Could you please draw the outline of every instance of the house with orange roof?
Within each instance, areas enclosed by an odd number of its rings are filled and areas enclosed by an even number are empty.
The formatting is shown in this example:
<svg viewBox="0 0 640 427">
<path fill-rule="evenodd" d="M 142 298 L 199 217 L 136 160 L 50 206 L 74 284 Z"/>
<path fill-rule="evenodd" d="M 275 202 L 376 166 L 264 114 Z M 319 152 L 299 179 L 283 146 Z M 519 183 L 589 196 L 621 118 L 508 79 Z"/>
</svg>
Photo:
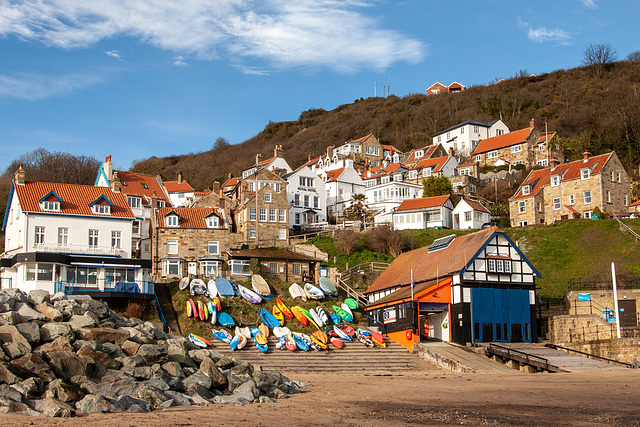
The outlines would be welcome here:
<svg viewBox="0 0 640 427">
<path fill-rule="evenodd" d="M 450 155 L 445 157 L 428 158 L 424 158 L 419 161 L 413 166 L 409 170 L 405 176 L 404 181 L 410 183 L 420 185 L 422 185 L 423 180 L 431 176 L 440 177 L 445 177 L 449 178 L 454 176 L 459 162 L 455 156 Z"/>
<path fill-rule="evenodd" d="M 456 169 L 455 175 L 449 178 L 452 185 L 452 191 L 457 194 L 468 196 L 476 193 L 479 183 L 479 169 L 478 164 L 474 162 L 475 163 L 469 163 L 459 164 Z"/>
<path fill-rule="evenodd" d="M 629 205 L 629 212 L 630 216 L 634 218 L 638 218 L 640 213 L 640 200 L 634 202 Z"/>
<path fill-rule="evenodd" d="M 423 190 L 422 185 L 405 182 L 404 177 L 407 172 L 406 167 L 399 163 L 392 163 L 384 167 L 374 167 L 367 169 L 363 176 L 363 180 L 365 184 L 365 202 L 368 210 L 375 213 L 374 222 L 379 223 L 392 222 L 391 213 L 405 200 L 421 197 Z"/>
<path fill-rule="evenodd" d="M 355 170 L 351 159 L 346 159 L 345 163 L 345 167 L 337 169 L 323 171 L 319 176 L 323 181 L 325 185 L 327 214 L 327 219 L 333 215 L 338 216 L 343 214 L 345 209 L 351 206 L 353 196 L 357 194 L 365 194 L 365 185 L 359 173 Z"/>
<path fill-rule="evenodd" d="M 536 302 L 536 277 L 541 278 L 540 274 L 510 238 L 499 228 L 492 227 L 461 236 L 453 235 L 437 239 L 429 246 L 406 252 L 395 258 L 365 292 L 370 303 L 365 309 L 370 326 L 376 326 L 387 336 L 411 349 L 420 346 L 420 341 L 441 341 L 461 344 L 487 342 L 535 342 L 537 337 L 535 306 Z"/>
<path fill-rule="evenodd" d="M 385 156 L 385 150 L 383 146 L 373 134 L 369 134 L 365 136 L 354 140 L 348 141 L 338 147 L 333 149 L 333 154 L 337 154 L 349 157 L 351 159 L 357 164 L 375 166 L 380 166 Z"/>
<path fill-rule="evenodd" d="M 112 294 L 123 295 L 129 293 L 153 295 L 153 283 L 148 282 L 152 261 L 132 258 L 132 242 L 133 224 L 136 219 L 116 178 L 110 187 L 27 181 L 25 170 L 20 166 L 16 172 L 12 184 L 3 224 L 3 231 L 5 235 L 5 251 L 2 256 L 0 267 L 3 287 L 14 287 L 26 292 L 36 289 L 44 289 L 53 294 L 59 291 L 89 293 L 106 297 Z"/>
<path fill-rule="evenodd" d="M 489 138 L 502 135 L 510 132 L 509 128 L 502 120 L 498 119 L 488 123 L 470 120 L 462 122 L 436 133 L 433 137 L 433 144 L 441 144 L 446 151 L 453 149 L 456 156 L 462 157 L 466 157 L 476 148 L 480 141 Z"/>
<path fill-rule="evenodd" d="M 164 185 L 172 206 L 177 207 L 182 207 L 189 206 L 194 201 L 195 195 L 195 189 L 184 179 L 181 171 L 179 170 L 176 181 L 164 181 Z"/>
<path fill-rule="evenodd" d="M 402 156 L 401 160 L 403 164 L 409 167 L 413 167 L 419 161 L 423 159 L 439 157 L 445 157 L 448 155 L 448 151 L 444 149 L 441 144 L 435 144 L 427 146 L 416 149 L 414 149 Z"/>
<path fill-rule="evenodd" d="M 262 161 L 262 156 L 259 152 L 256 156 L 256 160 L 253 166 L 242 171 L 242 178 L 244 179 L 253 174 L 256 170 L 265 169 L 273 171 L 282 171 L 282 174 L 290 173 L 292 169 L 284 158 L 284 152 L 281 145 L 275 145 L 273 157 L 272 157 Z"/>
<path fill-rule="evenodd" d="M 189 207 L 165 207 L 155 210 L 153 218 L 152 236 L 154 243 L 153 270 L 153 277 L 156 282 L 164 282 L 187 276 L 214 279 L 220 275 L 222 265 L 225 261 L 225 255 L 228 250 L 236 247 L 237 235 L 232 232 L 228 219 L 224 210 L 218 207 L 199 208 Z"/>
<path fill-rule="evenodd" d="M 435 95 L 445 93 L 455 93 L 460 92 L 465 90 L 466 88 L 465 86 L 459 83 L 454 81 L 448 87 L 439 82 L 436 82 L 426 89 L 427 95 Z"/>
<path fill-rule="evenodd" d="M 509 164 L 513 166 L 521 164 L 528 168 L 535 166 L 547 166 L 550 158 L 562 159 L 559 147 L 549 143 L 547 134 L 541 134 L 540 130 L 536 127 L 535 120 L 531 120 L 529 127 L 507 133 L 482 140 L 475 148 L 473 152 L 476 161 L 480 167 L 487 166 L 500 166 L 505 164 Z"/>
<path fill-rule="evenodd" d="M 512 226 L 521 226 L 537 224 L 550 224 L 557 221 L 575 218 L 591 218 L 596 207 L 602 212 L 608 214 L 624 215 L 628 212 L 631 191 L 629 177 L 614 151 L 594 157 L 586 150 L 582 160 L 561 164 L 554 158 L 551 162 L 551 167 L 537 170 L 532 170 L 509 201 L 511 222 Z"/>
<path fill-rule="evenodd" d="M 307 164 L 288 174 L 283 175 L 283 179 L 287 180 L 287 199 L 291 206 L 289 213 L 289 224 L 290 230 L 297 231 L 313 228 L 327 224 L 326 209 L 326 195 L 325 182 L 307 165 L 315 163 L 308 162 Z"/>
<path fill-rule="evenodd" d="M 135 217 L 132 227 L 133 250 L 136 252 L 136 256 L 143 259 L 151 259 L 151 251 L 150 230 L 152 213 L 155 208 L 171 206 L 170 198 L 159 176 L 154 176 L 114 170 L 110 154 L 100 168 L 94 185 L 100 187 L 113 187 L 117 181 L 121 191 L 126 197 L 128 203 Z"/>
<path fill-rule="evenodd" d="M 453 228 L 452 216 L 452 212 L 454 208 L 450 195 L 442 195 L 444 196 L 423 197 L 404 200 L 390 215 L 393 228 L 397 230 L 412 229 L 441 228 Z"/>
<path fill-rule="evenodd" d="M 453 229 L 479 229 L 486 225 L 491 223 L 491 212 L 484 206 L 478 202 L 461 198 L 452 213 L 453 219 Z"/>
</svg>

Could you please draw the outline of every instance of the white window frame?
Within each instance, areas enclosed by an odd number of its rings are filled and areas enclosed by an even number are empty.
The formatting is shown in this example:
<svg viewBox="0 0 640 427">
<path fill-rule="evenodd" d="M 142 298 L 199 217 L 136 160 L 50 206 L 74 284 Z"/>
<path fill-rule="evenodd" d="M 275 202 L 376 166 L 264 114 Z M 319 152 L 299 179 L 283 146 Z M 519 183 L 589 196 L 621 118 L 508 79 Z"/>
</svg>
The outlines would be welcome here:
<svg viewBox="0 0 640 427">
<path fill-rule="evenodd" d="M 526 213 L 526 201 L 519 201 L 518 204 L 519 213 Z"/>
<path fill-rule="evenodd" d="M 517 153 L 522 152 L 522 145 L 520 144 L 518 144 L 511 147 L 511 152 L 513 153 Z"/>
<path fill-rule="evenodd" d="M 524 185 L 522 188 L 522 195 L 525 196 L 530 194 L 530 185 Z"/>
<path fill-rule="evenodd" d="M 551 186 L 554 187 L 559 186 L 560 182 L 560 178 L 559 175 L 555 175 L 551 176 Z"/>
<path fill-rule="evenodd" d="M 490 159 L 497 158 L 498 156 L 498 151 L 496 150 L 494 150 L 487 153 L 487 158 Z"/>
<path fill-rule="evenodd" d="M 264 222 L 268 221 L 267 220 L 267 208 L 259 208 L 259 221 Z"/>
<path fill-rule="evenodd" d="M 60 210 L 60 202 L 56 200 L 54 201 L 45 201 L 47 200 L 40 202 L 40 206 L 41 210 L 48 211 L 52 211 L 59 212 Z"/>
<path fill-rule="evenodd" d="M 166 245 L 167 256 L 168 255 L 177 255 L 179 251 L 178 244 L 178 240 L 167 240 Z"/>
<path fill-rule="evenodd" d="M 111 206 L 108 205 L 94 204 L 92 208 L 92 210 L 94 214 L 103 215 L 110 215 L 111 211 Z"/>
<path fill-rule="evenodd" d="M 62 247 L 68 246 L 68 228 L 66 227 L 59 227 L 58 230 L 58 246 L 64 246 Z"/>
<path fill-rule="evenodd" d="M 207 227 L 210 228 L 219 228 L 220 226 L 220 219 L 216 216 L 211 216 L 207 218 Z"/>
<path fill-rule="evenodd" d="M 612 203 L 611 190 L 606 190 L 606 202 L 608 203 Z"/>
<path fill-rule="evenodd" d="M 481 155 L 476 155 L 476 161 L 479 162 L 481 161 Z"/>
<path fill-rule="evenodd" d="M 575 203 L 575 199 L 574 194 L 570 194 L 569 197 L 569 205 L 574 205 Z"/>
<path fill-rule="evenodd" d="M 208 241 L 207 248 L 207 253 L 210 255 L 218 255 L 220 254 L 219 241 Z"/>
<path fill-rule="evenodd" d="M 179 222 L 178 220 L 178 216 L 176 215 L 170 215 L 166 217 L 165 218 L 165 226 L 168 227 L 178 227 Z"/>
<path fill-rule="evenodd" d="M 425 167 L 424 169 L 423 167 L 422 173 L 423 177 L 427 177 L 431 176 L 431 167 Z"/>
<path fill-rule="evenodd" d="M 270 203 L 272 198 L 271 197 L 271 193 L 267 192 L 265 192 L 264 195 L 264 199 L 265 203 Z"/>
<path fill-rule="evenodd" d="M 591 204 L 592 202 L 592 197 L 590 189 L 583 192 L 584 200 L 584 204 Z"/>
<path fill-rule="evenodd" d="M 585 180 L 590 178 L 590 169 L 588 168 L 583 168 L 585 169 L 581 169 L 581 180 Z"/>
<path fill-rule="evenodd" d="M 88 246 L 91 248 L 97 248 L 99 245 L 99 230 L 95 229 L 89 229 L 88 232 Z"/>
<path fill-rule="evenodd" d="M 561 201 L 560 197 L 556 197 L 558 198 L 553 198 L 553 204 L 554 210 L 558 210 L 561 209 Z"/>
<path fill-rule="evenodd" d="M 249 238 L 251 239 L 255 239 L 256 237 L 256 228 L 254 227 L 249 227 Z"/>
<path fill-rule="evenodd" d="M 618 171 L 616 173 L 617 178 L 617 182 L 620 183 L 621 183 L 621 173 L 622 172 Z"/>
<path fill-rule="evenodd" d="M 278 230 L 278 236 L 279 240 L 286 240 L 287 238 L 287 230 L 286 228 L 282 228 Z"/>
<path fill-rule="evenodd" d="M 44 226 L 36 226 L 34 230 L 34 244 L 37 245 L 44 245 L 45 242 L 46 230 Z"/>
<path fill-rule="evenodd" d="M 122 247 L 122 231 L 112 230 L 111 235 L 111 247 L 114 249 L 121 249 Z"/>
<path fill-rule="evenodd" d="M 537 160 L 537 165 L 545 167 L 548 166 L 548 161 L 547 159 L 543 159 L 538 161 Z"/>
<path fill-rule="evenodd" d="M 518 221 L 518 226 L 527 226 L 528 224 L 528 220 L 524 220 L 522 221 Z"/>
<path fill-rule="evenodd" d="M 269 211 L 269 222 L 276 222 L 276 220 L 277 210 L 274 208 L 270 208 Z"/>
<path fill-rule="evenodd" d="M 256 221 L 256 208 L 254 207 L 249 207 L 249 221 Z"/>
<path fill-rule="evenodd" d="M 281 222 L 286 222 L 286 210 L 284 209 L 279 209 L 278 212 L 278 221 Z"/>
<path fill-rule="evenodd" d="M 133 208 L 141 208 L 142 206 L 142 199 L 138 197 L 131 196 L 127 196 L 127 201 L 130 207 Z"/>
</svg>

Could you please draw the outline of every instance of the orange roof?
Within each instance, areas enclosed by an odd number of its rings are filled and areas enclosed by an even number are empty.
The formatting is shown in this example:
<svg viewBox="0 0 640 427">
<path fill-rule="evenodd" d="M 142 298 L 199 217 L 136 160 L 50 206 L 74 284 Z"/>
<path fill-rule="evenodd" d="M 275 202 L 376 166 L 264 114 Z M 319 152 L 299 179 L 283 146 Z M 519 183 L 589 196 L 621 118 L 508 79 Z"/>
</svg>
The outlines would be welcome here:
<svg viewBox="0 0 640 427">
<path fill-rule="evenodd" d="M 580 210 L 579 212 L 575 207 L 569 205 L 565 205 L 565 209 L 566 208 L 570 211 L 577 214 L 580 214 Z"/>
<path fill-rule="evenodd" d="M 474 154 L 480 154 L 507 147 L 525 142 L 533 130 L 534 129 L 529 127 L 482 140 L 474 150 Z"/>
<path fill-rule="evenodd" d="M 269 158 L 265 160 L 264 160 L 257 165 L 261 166 L 259 165 L 265 165 L 269 163 L 275 159 L 275 157 L 270 157 L 272 158 Z"/>
<path fill-rule="evenodd" d="M 321 156 L 308 161 L 300 166 L 296 169 L 294 170 L 297 171 L 303 169 L 304 167 L 311 166 L 318 162 L 321 158 Z"/>
<path fill-rule="evenodd" d="M 186 192 L 192 192 L 196 190 L 184 179 L 180 184 L 176 181 L 168 181 L 164 182 L 165 188 L 169 193 Z"/>
<path fill-rule="evenodd" d="M 554 168 L 548 168 L 532 171 L 522 184 L 516 194 L 509 200 L 513 200 L 535 196 L 544 186 L 550 185 L 551 176 L 559 175 L 562 182 L 574 179 L 580 179 L 581 175 L 581 170 L 587 168 L 591 169 L 591 175 L 600 173 L 600 170 L 613 154 L 613 152 L 610 153 L 591 157 L 586 161 L 580 160 L 559 165 Z M 522 187 L 527 185 L 531 186 L 529 195 L 522 195 Z"/>
<path fill-rule="evenodd" d="M 77 215 L 99 217 L 135 218 L 123 193 L 114 193 L 110 187 L 104 187 L 70 184 L 43 182 L 34 182 L 26 181 L 24 185 L 16 185 L 14 180 L 14 188 L 23 212 L 45 212 L 54 214 Z M 40 201 L 51 193 L 55 193 L 61 201 L 60 206 L 60 212 L 44 211 L 40 209 Z M 111 213 L 107 215 L 94 213 L 91 206 L 94 202 L 101 204 L 100 198 L 107 199 L 111 204 Z"/>
<path fill-rule="evenodd" d="M 197 196 L 205 196 L 211 193 L 211 191 L 194 191 L 194 195 Z"/>
<path fill-rule="evenodd" d="M 163 200 L 167 203 L 171 203 L 166 198 L 162 186 L 157 178 L 153 176 L 120 171 L 116 171 L 121 182 L 121 192 L 127 195 L 137 196 L 142 198 L 142 202 L 144 206 L 149 206 L 148 200 L 149 200 L 155 195 L 158 200 Z"/>
<path fill-rule="evenodd" d="M 389 145 L 381 144 L 383 148 L 383 150 L 386 150 L 392 152 L 392 153 L 395 152 L 401 153 L 400 150 L 399 150 L 391 145 Z"/>
<path fill-rule="evenodd" d="M 630 207 L 639 206 L 640 204 L 640 200 L 639 200 L 637 201 L 636 201 L 629 205 Z"/>
<path fill-rule="evenodd" d="M 437 148 L 437 145 L 433 145 L 426 146 L 418 149 L 414 149 L 410 154 L 405 161 L 405 162 L 410 163 L 417 160 L 425 158 L 429 158 Z M 416 158 L 416 152 L 422 150 L 423 154 L 420 158 Z"/>
<path fill-rule="evenodd" d="M 367 135 L 358 139 L 348 141 L 345 143 L 356 142 L 360 143 L 362 142 L 368 138 L 368 137 L 372 135 L 373 134 L 367 134 Z"/>
<path fill-rule="evenodd" d="M 435 158 L 428 158 L 420 160 L 411 170 L 420 170 L 424 168 L 429 167 L 432 169 L 432 173 L 440 171 L 446 162 L 450 157 L 439 157 Z"/>
<path fill-rule="evenodd" d="M 180 218 L 178 228 L 207 228 L 206 222 L 206 218 L 212 215 L 218 216 L 220 219 L 220 229 L 226 229 L 223 212 L 220 208 L 215 207 L 205 208 L 197 208 L 177 207 L 173 208 L 169 207 L 161 208 L 156 211 L 156 222 L 160 227 L 165 226 L 164 220 L 167 215 L 171 213 L 177 214 Z"/>
<path fill-rule="evenodd" d="M 399 211 L 413 210 L 430 208 L 443 206 L 447 201 L 451 197 L 448 195 L 441 196 L 436 196 L 423 198 L 409 199 L 403 201 L 396 209 L 397 213 Z"/>
<path fill-rule="evenodd" d="M 327 177 L 328 178 L 326 182 L 332 182 L 337 181 L 337 179 L 341 176 L 345 169 L 346 168 L 341 168 L 339 169 L 332 170 L 330 171 L 326 171 Z"/>
<path fill-rule="evenodd" d="M 555 135 L 556 134 L 555 132 L 551 132 L 546 135 L 541 135 L 536 144 L 540 144 L 552 139 Z"/>
<path fill-rule="evenodd" d="M 233 177 L 226 181 L 222 186 L 225 187 L 234 186 L 239 182 L 241 178 L 239 177 Z"/>
</svg>

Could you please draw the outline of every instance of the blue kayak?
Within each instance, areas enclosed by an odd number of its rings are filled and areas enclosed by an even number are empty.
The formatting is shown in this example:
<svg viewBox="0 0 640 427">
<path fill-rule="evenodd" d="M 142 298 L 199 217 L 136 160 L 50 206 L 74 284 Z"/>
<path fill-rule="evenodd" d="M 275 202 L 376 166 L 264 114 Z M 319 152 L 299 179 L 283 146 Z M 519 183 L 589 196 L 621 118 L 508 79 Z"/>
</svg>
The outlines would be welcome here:
<svg viewBox="0 0 640 427">
<path fill-rule="evenodd" d="M 341 323 L 342 318 L 338 315 L 337 314 L 332 312 L 333 313 L 330 313 L 331 320 L 332 320 L 335 325 L 336 323 L 336 325 Z"/>
<path fill-rule="evenodd" d="M 235 322 L 234 320 L 228 313 L 224 312 L 220 312 L 219 311 L 217 320 L 219 324 L 225 327 L 233 327 L 235 326 Z"/>
<path fill-rule="evenodd" d="M 280 327 L 281 326 L 279 320 L 271 313 L 262 307 L 260 311 L 260 316 L 262 321 L 268 328 L 272 329 L 276 327 Z"/>
<path fill-rule="evenodd" d="M 305 351 L 309 351 L 309 347 L 307 343 L 300 337 L 296 334 L 292 334 L 294 341 L 298 349 Z"/>
</svg>

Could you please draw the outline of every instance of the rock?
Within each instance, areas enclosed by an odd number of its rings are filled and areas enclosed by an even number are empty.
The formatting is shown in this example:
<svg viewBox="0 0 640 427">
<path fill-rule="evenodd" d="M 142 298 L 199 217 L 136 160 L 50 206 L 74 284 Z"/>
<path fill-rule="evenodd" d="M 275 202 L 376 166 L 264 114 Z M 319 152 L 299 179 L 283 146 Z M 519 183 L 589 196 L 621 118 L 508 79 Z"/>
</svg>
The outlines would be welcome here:
<svg viewBox="0 0 640 427">
<path fill-rule="evenodd" d="M 129 333 L 125 331 L 107 328 L 101 328 L 81 328 L 76 331 L 76 336 L 81 339 L 88 340 L 96 340 L 102 343 L 112 343 L 121 346 L 129 337 Z"/>
<path fill-rule="evenodd" d="M 15 302 L 15 299 L 8 294 L 8 293 L 3 290 L 0 290 L 0 312 L 4 313 L 13 310 Z"/>
<path fill-rule="evenodd" d="M 77 385 L 81 392 L 88 394 L 96 394 L 98 389 L 98 383 L 91 379 L 85 376 L 79 375 L 71 378 L 69 382 L 74 385 Z"/>
<path fill-rule="evenodd" d="M 17 329 L 23 337 L 25 337 L 31 346 L 35 346 L 39 345 L 40 341 L 40 329 L 39 325 L 35 322 L 30 322 L 28 323 L 23 323 L 15 325 Z"/>
<path fill-rule="evenodd" d="M 139 380 L 149 380 L 153 373 L 150 366 L 141 366 L 137 367 L 124 367 L 119 370 L 129 376 Z"/>
<path fill-rule="evenodd" d="M 228 383 L 227 379 L 213 361 L 213 360 L 207 357 L 201 362 L 199 370 L 202 374 L 206 376 L 210 379 L 212 383 L 212 387 L 219 389 L 227 387 Z"/>
<path fill-rule="evenodd" d="M 99 341 L 93 340 L 78 340 L 74 341 L 73 346 L 76 352 L 81 348 L 84 346 L 88 346 L 91 350 L 98 351 L 103 351 L 103 345 Z"/>
<path fill-rule="evenodd" d="M 46 317 L 53 322 L 63 322 L 63 316 L 61 312 L 53 307 L 50 303 L 44 302 L 35 306 L 34 309 L 42 314 Z"/>
<path fill-rule="evenodd" d="M 29 378 L 25 380 L 11 385 L 12 389 L 13 388 L 25 397 L 25 399 L 33 399 L 39 397 L 41 394 L 41 389 L 42 383 L 40 379 Z"/>
<path fill-rule="evenodd" d="M 265 395 L 271 398 L 276 399 L 288 398 L 290 395 L 281 389 L 277 387 L 275 387 Z"/>
<path fill-rule="evenodd" d="M 56 293 L 50 297 L 50 301 L 52 304 L 57 301 L 68 300 L 68 296 L 63 292 L 62 291 Z"/>
<path fill-rule="evenodd" d="M 125 357 L 125 354 L 124 354 L 119 346 L 115 344 L 108 342 L 104 343 L 102 343 L 102 351 L 108 353 L 111 357 L 115 359 L 121 357 Z"/>
<path fill-rule="evenodd" d="M 193 374 L 188 377 L 183 381 L 185 389 L 189 389 L 192 384 L 199 384 L 203 386 L 207 389 L 211 388 L 212 382 L 210 378 L 205 375 L 201 373 L 197 372 L 197 373 Z"/>
<path fill-rule="evenodd" d="M 140 326 L 134 327 L 125 327 L 120 329 L 129 332 L 129 340 L 133 341 L 139 344 L 157 344 L 157 341 L 153 335 L 146 330 L 142 330 Z"/>
<path fill-rule="evenodd" d="M 138 350 L 137 355 L 144 357 L 149 363 L 163 363 L 167 361 L 167 349 L 165 346 L 158 344 L 142 344 Z"/>
<path fill-rule="evenodd" d="M 140 347 L 141 344 L 138 343 L 130 340 L 126 340 L 122 345 L 122 350 L 127 356 L 131 356 L 135 355 Z"/>
<path fill-rule="evenodd" d="M 151 386 L 137 382 L 126 376 L 120 377 L 110 376 L 106 382 L 104 378 L 98 385 L 98 394 L 109 396 L 115 396 L 126 395 L 138 397 L 154 405 L 158 405 L 167 400 L 168 398 L 163 391 Z"/>
<path fill-rule="evenodd" d="M 251 375 L 248 374 L 248 372 L 245 372 L 237 374 L 233 373 L 230 371 L 227 376 L 228 384 L 228 390 L 233 393 L 238 387 L 247 382 L 253 381 Z"/>
<path fill-rule="evenodd" d="M 182 369 L 179 363 L 170 361 L 163 364 L 162 367 L 167 373 L 173 377 L 184 377 L 184 374 Z M 206 372 L 205 375 L 207 375 Z"/>
<path fill-rule="evenodd" d="M 171 388 L 170 384 L 169 384 L 165 381 L 159 378 L 151 378 L 151 379 L 143 381 L 143 384 L 149 386 L 156 388 L 165 392 L 170 390 Z"/>
<path fill-rule="evenodd" d="M 50 295 L 48 291 L 39 289 L 35 289 L 30 291 L 27 296 L 27 301 L 34 307 L 42 303 L 50 303 Z"/>
<path fill-rule="evenodd" d="M 91 372 L 87 359 L 77 356 L 74 352 L 61 350 L 47 353 L 47 357 L 49 360 L 49 365 L 54 373 L 59 378 L 65 379 L 67 380 L 77 375 L 90 376 Z"/>
<path fill-rule="evenodd" d="M 190 350 L 188 351 L 188 355 L 193 361 L 194 362 L 199 365 L 204 359 L 210 357 L 210 355 L 208 351 L 203 349 L 200 349 L 196 350 Z"/>
<path fill-rule="evenodd" d="M 113 400 L 103 395 L 90 394 L 85 396 L 84 398 L 76 403 L 76 409 L 86 414 L 99 413 L 119 412 L 121 410 L 121 406 Z"/>
<path fill-rule="evenodd" d="M 145 322 L 144 325 L 144 329 L 146 330 L 153 335 L 155 339 L 160 340 L 166 340 L 167 338 L 167 334 L 156 324 L 152 322 Z"/>
<path fill-rule="evenodd" d="M 264 393 L 268 392 L 275 387 L 282 385 L 290 380 L 278 372 L 273 370 L 271 371 L 254 371 L 253 376 L 252 376 L 255 382 L 257 387 Z"/>
<path fill-rule="evenodd" d="M 146 360 L 141 356 L 137 355 L 129 357 L 121 357 L 114 359 L 118 362 L 121 363 L 123 367 L 130 367 L 147 366 L 148 364 Z"/>
<path fill-rule="evenodd" d="M 12 325 L 16 325 L 22 323 L 23 323 L 22 317 L 19 315 L 17 311 L 9 311 L 0 314 L 0 319 L 6 324 Z"/>
<path fill-rule="evenodd" d="M 13 359 L 23 356 L 31 352 L 31 346 L 28 341 L 18 330 L 14 325 L 5 325 L 0 327 L 0 340 L 4 342 L 2 347 L 6 354 L 8 356 Z"/>
<path fill-rule="evenodd" d="M 15 309 L 22 318 L 23 322 L 38 321 L 44 322 L 48 320 L 46 316 L 30 307 L 27 303 L 16 302 L 14 309 Z"/>
<path fill-rule="evenodd" d="M 228 357 L 224 356 L 223 356 L 216 362 L 216 366 L 217 366 L 222 369 L 226 369 L 235 366 L 235 364 L 234 360 Z"/>
<path fill-rule="evenodd" d="M 193 404 L 201 406 L 212 403 L 211 402 L 211 401 L 205 398 L 198 394 L 196 394 L 192 396 L 192 400 Z"/>
<path fill-rule="evenodd" d="M 10 365 L 15 365 L 19 366 L 23 369 L 29 371 L 32 375 L 36 376 L 42 380 L 46 382 L 54 380 L 55 376 L 47 363 L 45 363 L 41 357 L 34 353 L 30 353 L 12 361 Z"/>
<path fill-rule="evenodd" d="M 17 402 L 22 402 L 24 398 L 23 394 L 22 394 L 14 388 L 6 384 L 0 384 L 0 398 L 10 399 Z"/>
<path fill-rule="evenodd" d="M 70 417 L 75 415 L 75 409 L 70 405 L 56 398 L 47 398 L 39 400 L 35 400 L 27 402 L 31 408 L 41 413 L 42 415 L 50 417 L 64 417 L 62 418 Z"/>
<path fill-rule="evenodd" d="M 276 400 L 277 399 L 266 396 L 260 396 L 259 399 L 259 403 L 276 403 Z"/>
<path fill-rule="evenodd" d="M 61 312 L 63 316 L 63 320 L 68 320 L 74 315 L 82 315 L 87 311 L 83 308 L 76 302 L 72 300 L 55 300 L 53 303 L 54 308 Z"/>
<path fill-rule="evenodd" d="M 18 383 L 21 379 L 10 371 L 6 366 L 5 364 L 0 364 L 0 383 L 11 384 Z"/>
<path fill-rule="evenodd" d="M 106 318 L 109 312 L 108 306 L 105 303 L 95 300 L 89 296 L 85 295 L 72 295 L 68 298 L 76 302 L 83 308 L 87 311 L 91 311 L 100 319 Z"/>
<path fill-rule="evenodd" d="M 92 361 L 97 369 L 97 371 L 94 370 L 93 374 L 100 377 L 109 369 L 119 369 L 120 365 L 117 361 L 110 357 L 107 353 L 93 350 L 90 346 L 83 346 L 76 352 L 77 356 L 83 357 L 88 359 Z"/>
<path fill-rule="evenodd" d="M 71 342 L 74 342 L 75 336 L 69 324 L 63 323 L 49 322 L 51 323 L 46 323 L 40 327 L 40 338 L 42 342 L 50 342 L 54 341 L 59 338 L 63 338 L 67 339 Z"/>
<path fill-rule="evenodd" d="M 27 301 L 27 295 L 22 291 L 18 288 L 9 288 L 4 290 L 4 292 L 12 298 L 16 303 L 19 302 L 26 303 Z"/>
<path fill-rule="evenodd" d="M 93 328 L 97 326 L 97 322 L 90 316 L 86 316 L 88 312 L 83 315 L 72 315 L 68 322 L 68 323 L 74 331 L 79 330 L 83 328 Z"/>
<path fill-rule="evenodd" d="M 79 386 L 71 382 L 66 382 L 60 379 L 55 379 L 49 383 L 43 396 L 46 398 L 56 398 L 63 402 L 69 403 L 78 401 L 82 399 L 84 395 Z"/>
<path fill-rule="evenodd" d="M 125 412 L 138 413 L 144 413 L 149 412 L 154 408 L 151 404 L 141 399 L 126 395 L 120 395 L 116 400 L 119 406 L 123 408 Z"/>
<path fill-rule="evenodd" d="M 60 351 L 66 351 L 75 352 L 75 350 L 71 343 L 70 339 L 67 337 L 57 337 L 54 341 L 40 345 L 36 350 L 42 352 L 42 353 Z"/>
<path fill-rule="evenodd" d="M 29 411 L 32 411 L 30 407 L 24 403 L 15 401 L 10 399 L 0 397 L 0 413 L 19 413 L 27 415 Z M 34 411 L 35 414 L 40 415 L 39 413 Z"/>
<path fill-rule="evenodd" d="M 189 344 L 187 339 L 183 337 L 178 338 L 172 338 L 165 340 L 168 347 L 168 354 L 178 354 L 187 355 L 189 348 Z"/>
<path fill-rule="evenodd" d="M 185 394 L 173 391 L 167 391 L 166 394 L 169 397 L 178 405 L 182 406 L 183 405 L 190 405 L 191 401 L 191 400 L 190 396 L 186 395 Z"/>
<path fill-rule="evenodd" d="M 260 393 L 256 386 L 254 381 L 250 380 L 240 386 L 234 390 L 233 394 L 241 397 L 245 399 L 250 402 L 251 402 L 256 398 L 260 396 Z"/>
<path fill-rule="evenodd" d="M 172 354 L 167 357 L 168 362 L 169 361 L 175 362 L 186 368 L 197 368 L 197 366 L 193 360 L 190 357 L 178 354 Z"/>
<path fill-rule="evenodd" d="M 208 389 L 201 384 L 197 383 L 193 383 L 186 389 L 186 393 L 193 398 L 193 397 L 198 396 L 207 400 L 214 396 L 208 391 Z"/>
</svg>

